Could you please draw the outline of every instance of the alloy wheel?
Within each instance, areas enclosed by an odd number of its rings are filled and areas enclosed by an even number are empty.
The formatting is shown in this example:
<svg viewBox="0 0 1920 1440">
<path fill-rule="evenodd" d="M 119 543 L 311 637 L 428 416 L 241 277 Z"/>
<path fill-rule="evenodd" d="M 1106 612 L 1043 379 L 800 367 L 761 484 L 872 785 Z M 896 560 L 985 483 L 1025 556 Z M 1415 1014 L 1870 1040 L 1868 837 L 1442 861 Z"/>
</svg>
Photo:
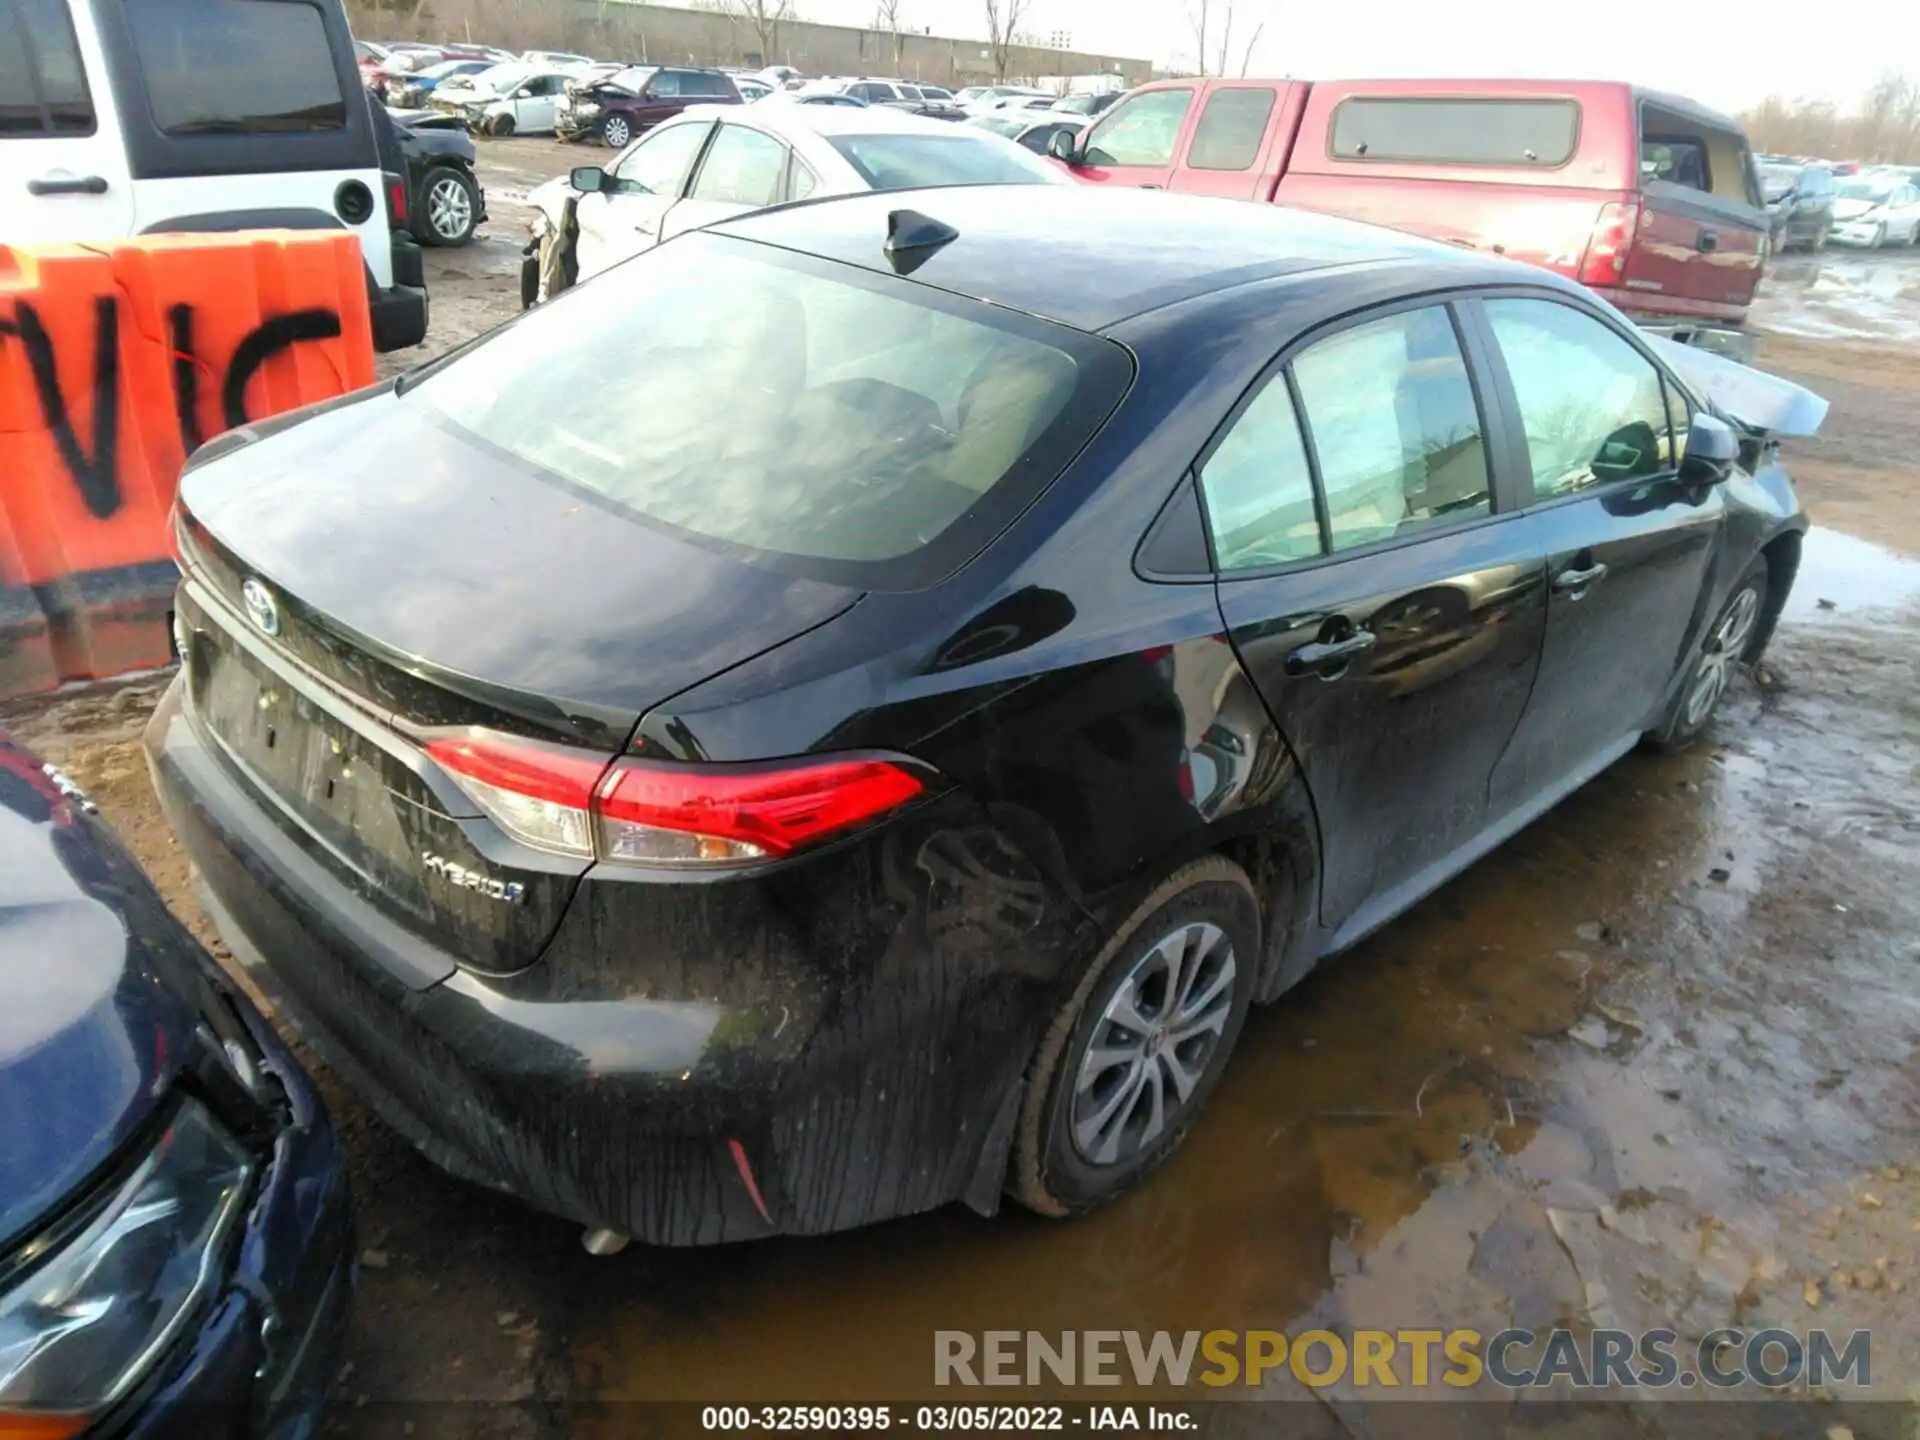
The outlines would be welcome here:
<svg viewBox="0 0 1920 1440">
<path fill-rule="evenodd" d="M 465 185 L 456 177 L 444 176 L 431 187 L 427 199 L 428 223 L 437 236 L 451 244 L 466 239 L 473 225 L 472 202 Z"/>
<path fill-rule="evenodd" d="M 631 137 L 630 125 L 621 117 L 614 117 L 607 121 L 604 128 L 605 139 L 610 147 L 617 149 L 624 148 Z"/>
<path fill-rule="evenodd" d="M 1689 730 L 1703 724 L 1725 692 L 1733 672 L 1752 637 L 1759 616 L 1760 598 L 1757 590 L 1748 585 L 1735 597 L 1722 616 L 1704 650 L 1686 703 L 1684 722 Z"/>
<path fill-rule="evenodd" d="M 1145 952 L 1114 989 L 1088 1039 L 1074 1083 L 1069 1126 L 1074 1148 L 1087 1163 L 1103 1166 L 1122 1164 L 1157 1142 L 1173 1126 L 1219 1054 L 1219 1044 L 1233 1009 L 1237 959 L 1225 931 L 1210 922 L 1184 924 Z"/>
</svg>

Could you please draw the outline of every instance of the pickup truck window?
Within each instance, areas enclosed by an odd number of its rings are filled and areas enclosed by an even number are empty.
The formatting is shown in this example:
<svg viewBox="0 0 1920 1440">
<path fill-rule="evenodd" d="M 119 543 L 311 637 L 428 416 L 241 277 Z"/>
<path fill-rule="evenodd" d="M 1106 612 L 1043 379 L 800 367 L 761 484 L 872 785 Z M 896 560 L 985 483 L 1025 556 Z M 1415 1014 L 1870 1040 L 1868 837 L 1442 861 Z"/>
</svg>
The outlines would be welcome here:
<svg viewBox="0 0 1920 1440">
<path fill-rule="evenodd" d="M 1175 88 L 1143 92 L 1119 104 L 1091 130 L 1084 152 L 1086 164 L 1106 166 L 1170 166 L 1180 131 L 1193 97 L 1192 89 Z"/>
<path fill-rule="evenodd" d="M 1257 157 L 1278 93 L 1271 87 L 1217 88 L 1208 98 L 1191 141 L 1187 163 L 1190 168 L 1240 172 L 1251 167 Z"/>
<path fill-rule="evenodd" d="M 90 135 L 96 130 L 95 116 L 72 26 L 63 0 L 0 0 L 0 138 L 49 135 Z"/>
<path fill-rule="evenodd" d="M 1673 450 L 1661 377 L 1653 365 L 1607 326 L 1567 305 L 1538 300 L 1502 299 L 1485 302 L 1485 313 L 1511 376 L 1529 452 L 1535 498 L 1545 500 L 1615 481 L 1647 478 L 1671 470 Z"/>
<path fill-rule="evenodd" d="M 1333 159 L 1554 168 L 1571 160 L 1577 144 L 1581 115 L 1579 103 L 1570 99 L 1508 99 L 1465 97 L 1352 97 L 1339 103 L 1332 117 L 1330 148 Z"/>
</svg>

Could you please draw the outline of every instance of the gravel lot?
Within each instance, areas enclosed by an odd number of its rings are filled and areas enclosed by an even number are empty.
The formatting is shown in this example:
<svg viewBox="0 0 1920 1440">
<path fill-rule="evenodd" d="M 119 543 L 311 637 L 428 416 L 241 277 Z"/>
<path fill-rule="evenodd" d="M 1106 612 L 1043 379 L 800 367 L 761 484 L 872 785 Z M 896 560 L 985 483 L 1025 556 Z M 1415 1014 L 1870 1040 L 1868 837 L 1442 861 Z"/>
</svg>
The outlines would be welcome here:
<svg viewBox="0 0 1920 1440">
<path fill-rule="evenodd" d="M 582 1402 L 927 1398 L 935 1328 L 1186 1328 L 1550 1324 L 1566 1316 L 1699 1333 L 1725 1323 L 1873 1328 L 1876 1396 L 1907 1400 L 1920 1333 L 1920 886 L 1920 560 L 1920 501 L 1920 252 L 1794 258 L 1778 268 L 1759 311 L 1766 363 L 1832 398 L 1826 436 L 1788 451 L 1817 526 L 1793 604 L 1759 683 L 1743 687 L 1706 741 L 1681 758 L 1630 757 L 1404 918 L 1249 1023 L 1235 1063 L 1188 1147 L 1137 1195 L 1087 1220 L 1060 1226 L 1015 1211 L 989 1222 L 957 1209 L 832 1239 L 590 1259 L 571 1228 L 440 1175 L 323 1074 L 350 1155 L 363 1251 L 360 1296 L 330 1424 L 338 1434 L 552 1435 L 639 1426 L 642 1410 L 570 1410 Z M 7 723 L 90 789 L 180 913 L 213 945 L 179 851 L 158 816 L 135 740 L 160 681 L 68 693 L 16 711 Z M 472 248 L 428 254 L 434 330 L 408 364 L 514 315 L 530 185 L 605 152 L 514 139 L 480 143 L 492 221 Z M 1893 1413 L 1840 1400 L 1769 1419 L 1773 1432 L 1895 1434 Z M 1677 1437 L 1709 1433 L 1697 1405 L 1639 1406 L 1636 1426 Z M 1360 1427 L 1325 1397 L 1295 1411 L 1302 1432 Z M 1530 1432 L 1613 1434 L 1542 1416 L 1529 1405 Z"/>
</svg>

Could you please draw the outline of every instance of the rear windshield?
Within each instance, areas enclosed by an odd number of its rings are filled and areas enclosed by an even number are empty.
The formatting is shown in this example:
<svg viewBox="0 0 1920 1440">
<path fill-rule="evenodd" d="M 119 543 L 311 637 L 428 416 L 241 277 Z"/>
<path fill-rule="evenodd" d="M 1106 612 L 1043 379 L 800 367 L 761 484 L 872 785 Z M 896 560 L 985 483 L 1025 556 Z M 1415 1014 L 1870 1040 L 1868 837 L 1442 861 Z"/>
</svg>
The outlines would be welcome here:
<svg viewBox="0 0 1920 1440">
<path fill-rule="evenodd" d="M 620 266 L 542 306 L 407 390 L 454 425 L 591 501 L 721 547 L 742 549 L 787 568 L 880 589 L 928 583 L 962 563 L 1059 471 L 1116 402 L 1131 370 L 1123 350 L 1107 341 L 888 276 L 719 236 L 691 234 Z M 614 395 L 604 385 L 609 373 L 629 377 Z"/>
<path fill-rule="evenodd" d="M 125 13 L 156 123 L 169 135 L 286 133 L 342 130 L 346 123 L 346 106 L 321 12 L 316 5 L 279 0 L 126 0 Z"/>
<path fill-rule="evenodd" d="M 1580 126 L 1580 105 L 1572 99 L 1413 98 L 1355 97 L 1342 101 L 1333 113 L 1331 149 L 1337 159 L 1537 167 L 1548 168 L 1565 164 L 1574 154 Z"/>
<path fill-rule="evenodd" d="M 886 190 L 933 186 L 985 184 L 1060 183 L 1067 177 L 1024 151 L 963 134 L 945 135 L 877 133 L 831 135 L 828 140 L 873 189 Z"/>
<path fill-rule="evenodd" d="M 1007 138 L 1012 138 L 1020 134 L 1027 124 L 1024 120 L 1005 119 L 994 116 L 978 116 L 968 122 L 971 126 Z"/>
</svg>

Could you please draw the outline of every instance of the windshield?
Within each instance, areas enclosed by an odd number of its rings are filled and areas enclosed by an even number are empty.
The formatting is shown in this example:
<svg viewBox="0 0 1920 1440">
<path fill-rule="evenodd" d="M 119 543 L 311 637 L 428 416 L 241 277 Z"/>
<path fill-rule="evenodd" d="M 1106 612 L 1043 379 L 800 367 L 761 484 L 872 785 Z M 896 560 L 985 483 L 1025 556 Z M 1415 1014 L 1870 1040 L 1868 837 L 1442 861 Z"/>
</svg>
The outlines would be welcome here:
<svg viewBox="0 0 1920 1440">
<path fill-rule="evenodd" d="M 627 67 L 605 78 L 601 83 L 609 84 L 629 91 L 638 96 L 643 90 L 659 67 Z"/>
<path fill-rule="evenodd" d="M 1090 115 L 1094 113 L 1101 97 L 1096 95 L 1077 95 L 1068 97 L 1057 102 L 1055 108 L 1065 112 L 1084 115 Z"/>
<path fill-rule="evenodd" d="M 884 190 L 951 185 L 988 184 L 1073 183 L 1059 171 L 1026 152 L 987 137 L 898 133 L 834 135 L 830 142 L 872 188 Z"/>
<path fill-rule="evenodd" d="M 969 126 L 1008 138 L 1012 138 L 1020 134 L 1025 127 L 1026 122 L 1002 118 L 995 116 L 977 116 L 966 122 Z"/>
<path fill-rule="evenodd" d="M 945 552 L 999 526 L 1064 464 L 1119 396 L 1130 366 L 1112 343 L 894 278 L 719 236 L 681 237 L 567 292 L 406 391 L 461 428 L 593 502 L 707 540 L 841 569 L 880 566 L 888 573 L 926 548 Z M 640 378 L 611 405 L 598 378 L 614 370 Z"/>
<path fill-rule="evenodd" d="M 1883 204 L 1891 195 L 1893 187 L 1891 183 L 1884 180 L 1850 179 L 1839 183 L 1837 194 L 1842 198 L 1871 200 Z"/>
<path fill-rule="evenodd" d="M 488 68 L 487 62 L 468 59 L 442 61 L 419 72 L 422 78 L 442 79 L 459 74 L 478 73 Z"/>
<path fill-rule="evenodd" d="M 508 65 L 495 65 L 470 75 L 453 77 L 457 80 L 478 90 L 502 91 L 516 85 L 532 73 L 530 67 L 519 63 Z"/>
<path fill-rule="evenodd" d="M 1764 191 L 1770 197 L 1776 197 L 1796 188 L 1801 173 L 1798 167 L 1775 165 L 1763 165 L 1759 168 Z"/>
</svg>

